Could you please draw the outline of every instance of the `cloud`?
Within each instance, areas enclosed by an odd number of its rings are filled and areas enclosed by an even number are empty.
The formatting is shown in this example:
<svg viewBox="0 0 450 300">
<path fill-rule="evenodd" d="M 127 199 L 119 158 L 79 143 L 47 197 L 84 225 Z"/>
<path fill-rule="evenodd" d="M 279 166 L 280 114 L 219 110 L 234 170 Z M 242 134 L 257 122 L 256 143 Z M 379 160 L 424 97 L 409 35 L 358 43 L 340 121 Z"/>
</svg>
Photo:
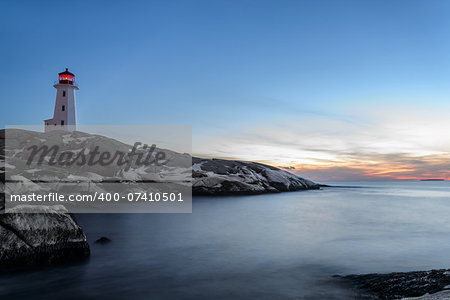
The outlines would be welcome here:
<svg viewBox="0 0 450 300">
<path fill-rule="evenodd" d="M 432 178 L 450 179 L 450 155 L 435 155 L 411 158 L 406 154 L 399 154 L 394 156 L 391 155 L 377 156 L 370 157 L 372 163 L 367 163 L 364 158 L 360 162 L 356 162 L 345 165 L 334 165 L 332 164 L 323 166 L 311 165 L 301 165 L 297 166 L 297 174 L 306 177 L 324 181 L 329 180 L 394 180 L 403 179 L 401 180 Z"/>
<path fill-rule="evenodd" d="M 395 179 L 440 178 L 450 179 L 450 137 L 447 133 L 450 123 L 449 113 L 420 109 L 379 109 L 354 110 L 357 117 L 353 118 L 354 122 L 348 122 L 348 112 L 342 120 L 337 117 L 329 118 L 325 116 L 303 116 L 296 119 L 289 115 L 284 119 L 246 127 L 237 132 L 222 134 L 214 138 L 206 138 L 195 144 L 194 153 L 200 156 L 204 155 L 217 157 L 256 161 L 266 163 L 286 169 L 316 180 Z"/>
</svg>

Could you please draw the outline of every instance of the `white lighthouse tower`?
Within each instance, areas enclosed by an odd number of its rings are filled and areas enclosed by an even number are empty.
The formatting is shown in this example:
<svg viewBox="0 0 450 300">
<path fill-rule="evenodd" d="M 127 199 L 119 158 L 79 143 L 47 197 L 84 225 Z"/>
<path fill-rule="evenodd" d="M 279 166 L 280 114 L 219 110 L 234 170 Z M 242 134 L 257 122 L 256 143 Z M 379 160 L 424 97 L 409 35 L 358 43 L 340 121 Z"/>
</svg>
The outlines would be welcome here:
<svg viewBox="0 0 450 300">
<path fill-rule="evenodd" d="M 79 89 L 74 80 L 75 75 L 69 72 L 67 68 L 64 72 L 59 73 L 59 79 L 58 83 L 53 86 L 57 89 L 57 92 L 54 113 L 53 118 L 45 120 L 45 132 L 53 130 L 61 130 L 72 131 L 76 130 L 76 102 L 75 91 Z"/>
</svg>

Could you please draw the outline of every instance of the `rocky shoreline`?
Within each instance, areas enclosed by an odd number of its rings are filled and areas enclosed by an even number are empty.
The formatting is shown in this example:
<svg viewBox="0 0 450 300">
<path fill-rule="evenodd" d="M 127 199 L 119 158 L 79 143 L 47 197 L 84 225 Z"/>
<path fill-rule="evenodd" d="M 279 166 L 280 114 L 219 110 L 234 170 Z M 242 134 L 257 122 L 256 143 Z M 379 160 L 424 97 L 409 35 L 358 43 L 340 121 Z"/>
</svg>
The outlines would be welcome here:
<svg viewBox="0 0 450 300">
<path fill-rule="evenodd" d="M 357 299 L 403 299 L 407 298 L 422 297 L 419 299 L 450 299 L 449 293 L 442 294 L 441 292 L 450 290 L 450 269 L 442 269 L 438 270 L 421 271 L 407 272 L 399 272 L 384 274 L 369 274 L 361 275 L 333 276 L 344 284 L 356 290 L 359 298 Z"/>
<path fill-rule="evenodd" d="M 15 207 L 0 215 L 0 272 L 5 272 L 29 269 L 35 267 L 52 265 L 71 262 L 86 258 L 90 255 L 90 248 L 86 236 L 81 228 L 74 219 L 62 205 L 46 206 L 41 206 L 24 205 Z"/>
<path fill-rule="evenodd" d="M 321 185 L 278 168 L 263 164 L 254 162 L 217 159 L 206 159 L 193 157 L 192 161 L 193 195 L 207 195 L 211 196 L 226 195 L 247 195 L 254 194 L 275 193 L 304 190 L 320 189 Z"/>
<path fill-rule="evenodd" d="M 83 232 L 73 218 L 63 206 L 39 206 L 15 207 L 5 214 L 0 214 L 0 270 L 28 268 L 39 265 L 48 265 L 75 260 L 89 256 L 89 245 Z M 192 157 L 192 189 L 194 195 L 239 195 L 273 193 L 321 188 L 318 184 L 277 168 L 259 163 L 216 159 L 204 159 Z M 57 141 L 69 150 L 88 149 L 94 140 L 108 149 L 123 149 L 125 153 L 131 147 L 109 138 L 80 132 L 64 132 L 39 133 L 20 130 L 12 130 L 12 136 L 17 138 L 17 141 L 31 141 L 37 145 L 47 145 Z M 23 164 L 24 159 L 21 155 L 24 145 L 17 142 L 18 151 L 13 152 L 8 164 L 5 164 L 5 130 L 0 130 L 0 211 L 4 210 L 4 188 L 6 167 L 12 172 L 18 172 L 18 176 L 32 179 L 36 176 L 53 176 L 54 180 L 58 182 L 59 175 L 66 176 L 55 172 L 62 172 L 59 168 L 49 175 L 41 170 L 35 170 L 34 175 L 24 172 L 20 173 L 16 165 Z M 150 171 L 147 175 L 146 170 L 138 170 L 132 169 L 126 172 L 120 172 L 114 169 L 110 170 L 106 166 L 84 172 L 79 168 L 64 168 L 63 172 L 76 173 L 78 179 L 90 179 L 93 173 L 96 179 L 100 181 L 121 174 L 128 179 L 137 181 L 155 177 Z M 169 151 L 171 164 L 168 164 L 161 174 L 189 175 L 190 182 L 190 163 L 185 170 L 176 164 L 186 155 Z M 35 183 L 33 187 L 40 189 L 39 183 Z M 24 213 L 28 209 L 33 209 L 33 213 Z"/>
<path fill-rule="evenodd" d="M 59 145 L 65 152 L 83 153 L 88 149 L 92 150 L 97 145 L 101 151 L 116 149 L 126 153 L 130 151 L 133 147 L 110 138 L 77 131 L 72 132 L 58 131 L 47 133 L 42 133 L 16 129 L 12 129 L 8 131 L 16 149 L 8 152 L 8 162 L 5 166 L 5 131 L 0 129 L 0 174 L 3 183 L 5 179 L 5 172 L 8 171 L 9 177 L 25 181 L 31 181 L 36 190 L 45 190 L 38 182 L 34 182 L 34 178 L 46 178 L 46 181 L 59 181 L 66 178 L 68 173 L 73 178 L 80 181 L 92 182 L 91 188 L 102 189 L 102 182 L 128 180 L 136 183 L 149 181 L 156 182 L 175 182 L 188 184 L 192 183 L 192 195 L 242 195 L 272 193 L 316 189 L 320 189 L 320 185 L 279 168 L 255 162 L 218 159 L 209 159 L 193 157 L 188 154 L 165 150 L 167 163 L 160 166 L 156 169 L 152 166 L 133 166 L 128 169 L 124 166 L 118 166 L 113 164 L 86 166 L 80 168 L 75 165 L 71 164 L 63 168 L 54 168 L 50 166 L 37 168 L 30 172 L 23 166 L 28 157 L 25 150 L 30 145 L 34 145 L 39 148 L 50 145 Z M 150 150 L 140 150 L 143 157 Z"/>
</svg>

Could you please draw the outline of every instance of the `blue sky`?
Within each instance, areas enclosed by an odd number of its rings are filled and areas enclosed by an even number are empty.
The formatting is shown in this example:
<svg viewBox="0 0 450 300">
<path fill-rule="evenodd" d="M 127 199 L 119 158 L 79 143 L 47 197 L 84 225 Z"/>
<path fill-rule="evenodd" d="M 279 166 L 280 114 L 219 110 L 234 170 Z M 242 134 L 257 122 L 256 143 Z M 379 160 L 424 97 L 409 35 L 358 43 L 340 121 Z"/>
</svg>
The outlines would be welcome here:
<svg viewBox="0 0 450 300">
<path fill-rule="evenodd" d="M 343 158 L 323 156 L 324 144 L 308 145 L 308 155 L 304 151 L 307 146 L 300 142 L 307 138 L 329 140 L 338 137 L 341 142 L 361 140 L 358 134 L 349 136 L 329 129 L 342 127 L 343 131 L 375 136 L 386 123 L 386 114 L 394 124 L 396 114 L 404 115 L 407 107 L 409 117 L 400 125 L 414 128 L 416 112 L 426 120 L 436 120 L 438 114 L 444 123 L 450 108 L 450 17 L 450 1 L 216 1 L 54 1 L 0 1 L 0 8 L 0 85 L 3 110 L 2 126 L 9 124 L 38 124 L 51 117 L 55 96 L 53 82 L 65 67 L 76 74 L 80 89 L 77 96 L 78 122 L 84 124 L 185 124 L 193 126 L 194 152 L 204 155 L 249 159 L 307 169 L 324 159 L 333 167 Z M 289 135 L 298 152 L 287 151 L 285 159 L 275 160 L 280 150 L 279 132 L 293 132 Z M 434 151 L 432 155 L 447 155 L 438 139 L 427 146 Z M 355 153 L 355 160 L 365 146 L 351 143 L 342 151 Z M 265 155 L 258 155 L 258 148 L 242 147 L 245 142 L 271 148 Z M 409 156 L 422 157 L 414 145 L 405 149 Z M 442 173 L 429 173 L 446 177 L 448 167 L 441 167 Z M 234 149 L 247 149 L 254 156 L 248 156 Z M 395 135 L 379 139 L 383 141 L 396 140 Z M 368 149 L 364 154 L 373 153 L 375 149 Z"/>
</svg>

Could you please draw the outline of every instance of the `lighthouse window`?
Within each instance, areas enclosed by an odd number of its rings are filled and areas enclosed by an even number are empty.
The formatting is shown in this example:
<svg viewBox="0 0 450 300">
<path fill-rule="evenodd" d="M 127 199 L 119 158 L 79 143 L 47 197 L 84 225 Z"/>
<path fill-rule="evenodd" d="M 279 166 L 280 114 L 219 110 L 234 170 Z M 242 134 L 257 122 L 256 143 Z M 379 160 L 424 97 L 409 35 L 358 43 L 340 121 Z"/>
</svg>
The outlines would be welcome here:
<svg viewBox="0 0 450 300">
<path fill-rule="evenodd" d="M 63 92 L 63 97 L 67 96 L 66 95 L 66 92 L 64 90 Z"/>
<path fill-rule="evenodd" d="M 64 125 L 64 120 L 61 120 L 61 125 Z"/>
<path fill-rule="evenodd" d="M 65 111 L 65 105 L 62 105 L 62 111 Z"/>
</svg>

